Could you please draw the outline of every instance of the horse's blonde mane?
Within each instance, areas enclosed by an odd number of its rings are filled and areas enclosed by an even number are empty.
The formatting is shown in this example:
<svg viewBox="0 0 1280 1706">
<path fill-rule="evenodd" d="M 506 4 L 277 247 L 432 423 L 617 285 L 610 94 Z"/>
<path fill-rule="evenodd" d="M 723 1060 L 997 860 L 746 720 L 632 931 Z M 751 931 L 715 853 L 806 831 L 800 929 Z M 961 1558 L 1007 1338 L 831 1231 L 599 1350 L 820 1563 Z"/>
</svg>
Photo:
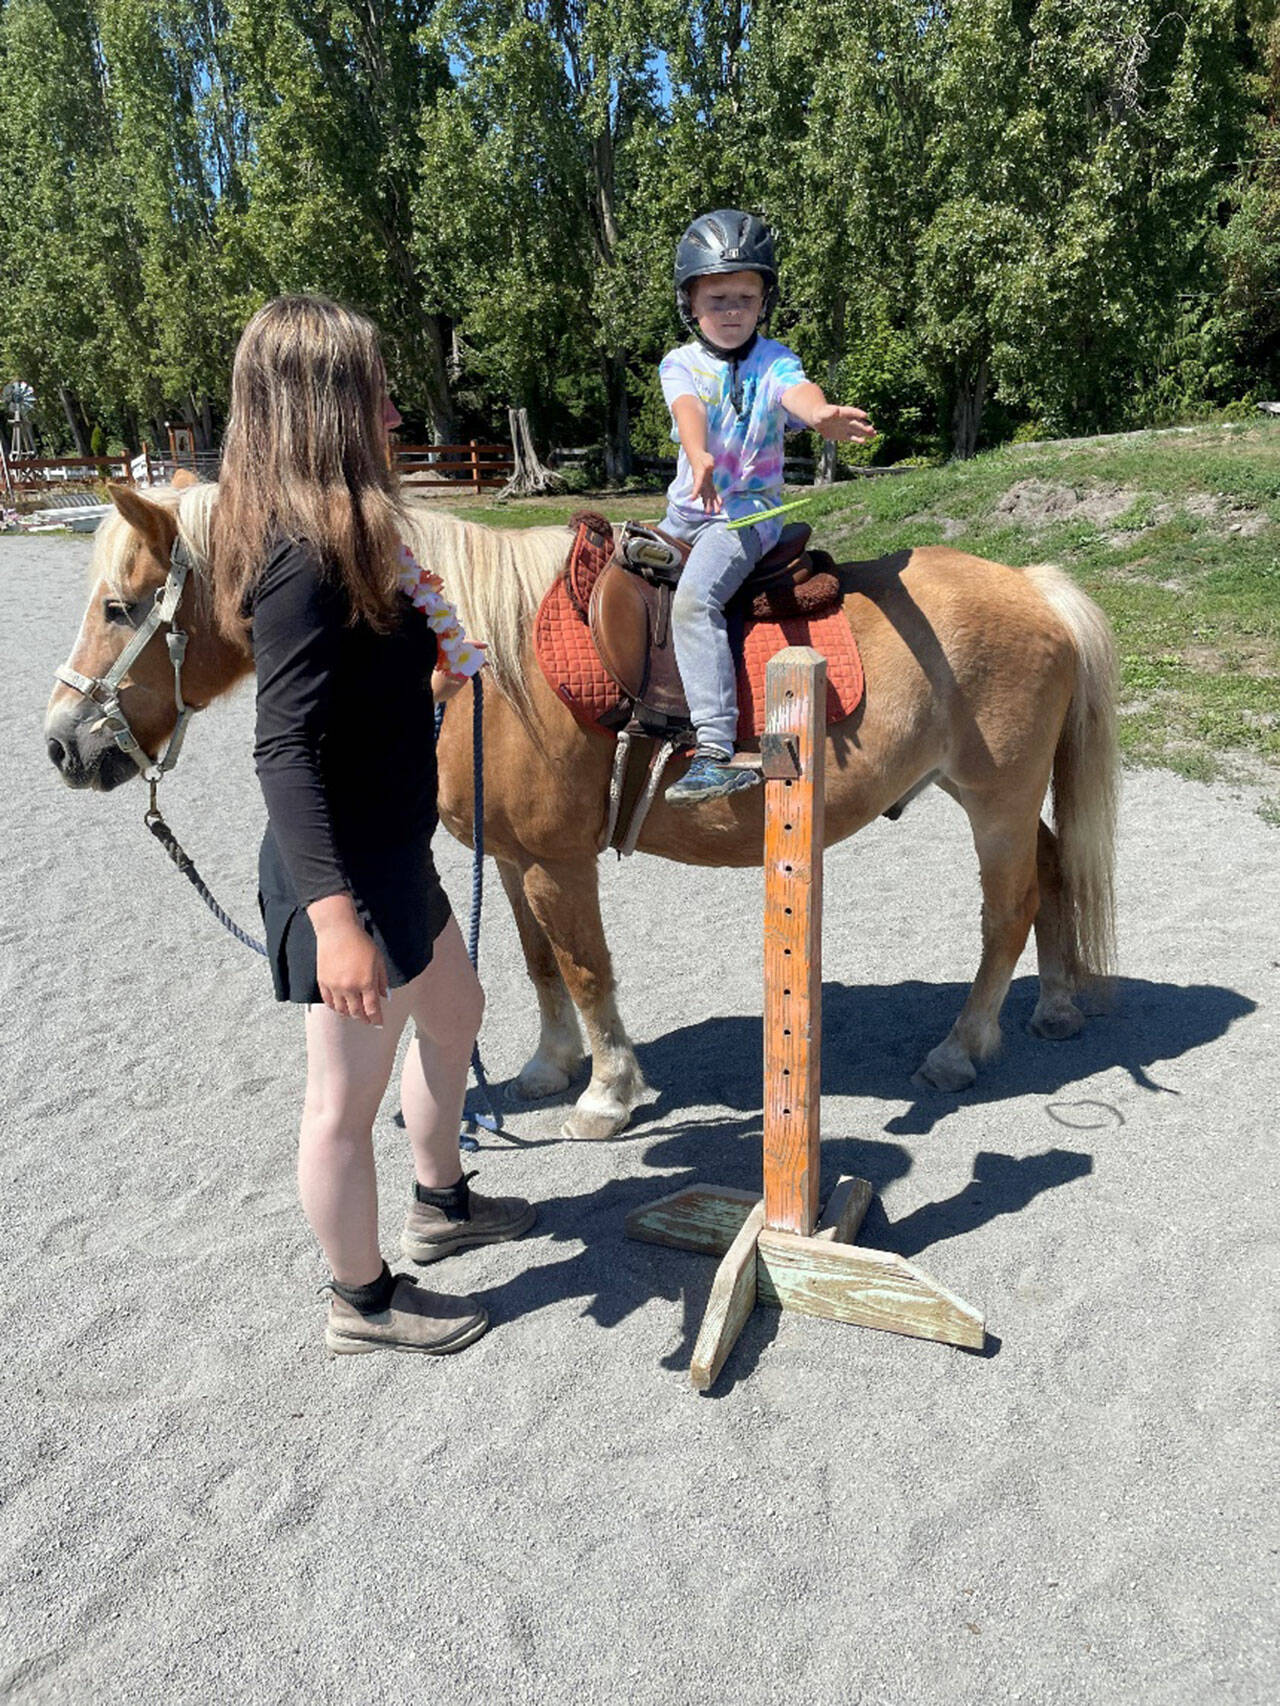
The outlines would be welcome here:
<svg viewBox="0 0 1280 1706">
<path fill-rule="evenodd" d="M 571 540 L 564 526 L 523 529 L 496 529 L 416 507 L 407 514 L 410 548 L 422 565 L 439 575 L 469 637 L 484 641 L 496 686 L 524 712 L 530 709 L 524 677 L 524 655 L 531 623 L 543 596 L 565 564 Z"/>
<path fill-rule="evenodd" d="M 564 565 L 571 540 L 564 526 L 498 530 L 416 507 L 406 512 L 407 542 L 420 563 L 440 577 L 469 637 L 484 641 L 495 685 L 525 714 L 530 708 L 524 677 L 524 655 L 529 628 L 542 597 Z M 145 492 L 148 499 L 176 511 L 180 536 L 202 572 L 208 563 L 211 513 L 217 498 L 217 484 L 206 482 L 181 488 L 159 487 Z M 115 596 L 124 596 L 133 532 L 122 516 L 113 509 L 96 531 L 90 573 L 95 583 L 101 579 Z M 202 589 L 208 591 L 207 576 L 200 574 Z"/>
<path fill-rule="evenodd" d="M 179 535 L 198 567 L 202 585 L 207 584 L 203 571 L 208 561 L 211 513 L 217 496 L 217 484 L 205 482 L 178 488 L 163 486 L 146 489 L 147 500 L 176 511 Z M 132 528 L 114 507 L 102 520 L 95 532 L 89 573 L 94 585 L 101 579 L 113 596 L 122 597 L 126 591 L 126 576 L 131 560 Z"/>
</svg>

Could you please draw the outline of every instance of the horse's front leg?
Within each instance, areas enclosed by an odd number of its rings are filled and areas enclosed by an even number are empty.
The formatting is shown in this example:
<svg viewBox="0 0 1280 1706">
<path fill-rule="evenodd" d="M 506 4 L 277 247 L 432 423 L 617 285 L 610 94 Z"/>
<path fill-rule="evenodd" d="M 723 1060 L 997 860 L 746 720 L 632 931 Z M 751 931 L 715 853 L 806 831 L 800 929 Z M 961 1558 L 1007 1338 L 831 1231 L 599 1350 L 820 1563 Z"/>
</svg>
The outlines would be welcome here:
<svg viewBox="0 0 1280 1706">
<path fill-rule="evenodd" d="M 592 1078 L 562 1128 L 564 1136 L 581 1139 L 611 1138 L 623 1129 L 648 1090 L 616 1007 L 614 979 L 600 912 L 595 855 L 585 859 L 531 863 L 523 871 L 523 892 L 533 915 L 549 941 L 562 978 L 585 1024 L 592 1061 Z"/>
<path fill-rule="evenodd" d="M 578 1018 L 547 935 L 535 917 L 526 898 L 521 867 L 500 857 L 496 862 L 513 913 L 528 972 L 535 989 L 540 1015 L 540 1034 L 537 1048 L 513 1083 L 517 1095 L 531 1100 L 564 1091 L 581 1068 L 583 1057 L 582 1037 Z"/>
</svg>

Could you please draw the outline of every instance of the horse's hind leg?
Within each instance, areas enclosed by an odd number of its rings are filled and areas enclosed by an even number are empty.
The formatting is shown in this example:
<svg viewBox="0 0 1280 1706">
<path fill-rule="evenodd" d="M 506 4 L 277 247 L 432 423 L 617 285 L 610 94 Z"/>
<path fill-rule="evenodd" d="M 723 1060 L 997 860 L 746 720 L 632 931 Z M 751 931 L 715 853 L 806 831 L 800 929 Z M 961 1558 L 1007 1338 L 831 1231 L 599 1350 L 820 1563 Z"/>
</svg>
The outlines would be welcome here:
<svg viewBox="0 0 1280 1706">
<path fill-rule="evenodd" d="M 527 902 L 521 869 L 504 859 L 497 859 L 499 873 L 513 913 L 528 972 L 535 989 L 540 1015 L 539 1045 L 513 1082 L 516 1094 L 531 1100 L 564 1091 L 579 1070 L 583 1060 L 582 1036 L 576 1012 L 558 966 L 551 944 Z"/>
<path fill-rule="evenodd" d="M 617 1135 L 648 1090 L 616 1006 L 613 974 L 600 912 L 595 855 L 587 859 L 529 864 L 523 872 L 524 897 L 551 945 L 563 981 L 584 1022 L 592 1058 L 592 1077 L 562 1129 L 566 1137 L 598 1139 Z"/>
<path fill-rule="evenodd" d="M 979 861 L 982 892 L 982 955 L 976 978 L 958 1018 L 946 1038 L 930 1052 L 916 1078 L 941 1089 L 953 1091 L 969 1087 L 976 1078 L 975 1063 L 994 1055 L 1000 1044 L 999 1017 L 1019 955 L 1025 945 L 1038 906 L 1037 843 L 1038 807 L 1015 814 L 1006 803 L 996 810 L 960 790 L 948 787 L 969 814 Z"/>
<path fill-rule="evenodd" d="M 1035 1035 L 1059 1041 L 1076 1035 L 1087 1021 L 1076 1001 L 1077 979 L 1074 969 L 1075 957 L 1063 905 L 1063 882 L 1057 838 L 1043 821 L 1039 822 L 1037 850 L 1039 906 L 1035 919 L 1040 995 L 1028 1026 Z"/>
</svg>

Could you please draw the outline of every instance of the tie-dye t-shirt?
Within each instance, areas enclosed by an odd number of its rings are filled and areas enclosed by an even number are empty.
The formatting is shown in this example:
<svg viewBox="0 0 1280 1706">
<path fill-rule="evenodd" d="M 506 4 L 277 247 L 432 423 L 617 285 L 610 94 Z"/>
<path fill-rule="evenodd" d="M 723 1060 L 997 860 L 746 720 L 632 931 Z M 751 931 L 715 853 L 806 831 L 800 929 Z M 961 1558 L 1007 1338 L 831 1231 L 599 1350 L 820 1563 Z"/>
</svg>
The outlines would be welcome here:
<svg viewBox="0 0 1280 1706">
<path fill-rule="evenodd" d="M 666 354 L 659 369 L 663 393 L 669 408 L 680 395 L 695 395 L 707 408 L 708 448 L 715 460 L 714 484 L 727 519 L 735 519 L 781 502 L 785 431 L 803 430 L 804 423 L 789 415 L 780 401 L 783 392 L 807 379 L 798 356 L 782 343 L 759 336 L 746 359 L 738 363 L 742 389 L 742 411 L 736 414 L 731 403 L 731 364 L 693 341 Z M 692 498 L 693 482 L 689 461 L 681 447 L 676 476 L 667 493 L 669 505 L 697 517 L 704 514 L 702 503 Z M 673 424 L 672 441 L 679 444 L 679 435 Z"/>
</svg>

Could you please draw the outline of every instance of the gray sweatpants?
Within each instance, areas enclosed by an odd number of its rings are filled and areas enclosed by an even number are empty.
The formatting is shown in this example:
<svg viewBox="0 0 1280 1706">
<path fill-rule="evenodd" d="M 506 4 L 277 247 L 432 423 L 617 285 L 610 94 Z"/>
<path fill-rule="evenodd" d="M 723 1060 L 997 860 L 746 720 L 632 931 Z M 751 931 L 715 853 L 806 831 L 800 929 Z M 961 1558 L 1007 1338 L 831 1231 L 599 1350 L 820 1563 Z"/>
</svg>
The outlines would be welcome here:
<svg viewBox="0 0 1280 1706">
<path fill-rule="evenodd" d="M 735 672 L 723 609 L 761 558 L 776 542 L 782 529 L 776 520 L 730 531 L 722 514 L 697 519 L 669 508 L 662 524 L 663 530 L 693 543 L 672 603 L 673 638 L 676 658 L 699 745 L 715 747 L 730 753 L 735 749 L 738 718 Z"/>
</svg>

